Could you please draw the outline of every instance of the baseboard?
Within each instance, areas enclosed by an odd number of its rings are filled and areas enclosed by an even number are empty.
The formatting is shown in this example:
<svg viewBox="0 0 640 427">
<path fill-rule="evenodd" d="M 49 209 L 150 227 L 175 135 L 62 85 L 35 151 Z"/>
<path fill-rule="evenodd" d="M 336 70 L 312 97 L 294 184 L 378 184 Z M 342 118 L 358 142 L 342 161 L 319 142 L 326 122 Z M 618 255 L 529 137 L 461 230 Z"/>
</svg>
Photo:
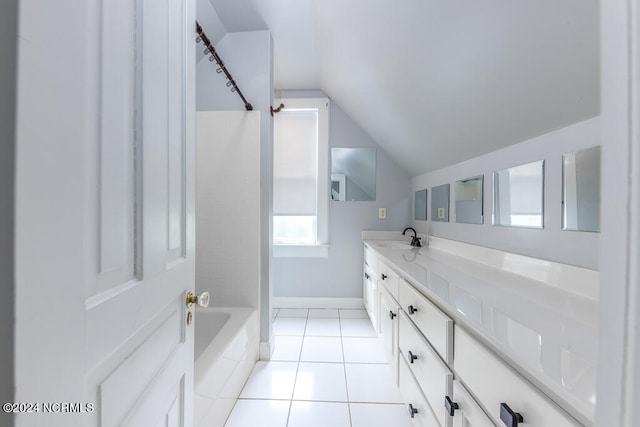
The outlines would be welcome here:
<svg viewBox="0 0 640 427">
<path fill-rule="evenodd" d="M 259 360 L 263 361 L 267 361 L 271 360 L 271 356 L 274 350 L 275 346 L 273 339 L 271 341 L 267 342 L 260 342 L 259 347 Z"/>
<path fill-rule="evenodd" d="M 338 298 L 316 297 L 272 297 L 272 308 L 321 308 L 344 309 L 363 309 L 364 307 L 362 298 Z"/>
</svg>

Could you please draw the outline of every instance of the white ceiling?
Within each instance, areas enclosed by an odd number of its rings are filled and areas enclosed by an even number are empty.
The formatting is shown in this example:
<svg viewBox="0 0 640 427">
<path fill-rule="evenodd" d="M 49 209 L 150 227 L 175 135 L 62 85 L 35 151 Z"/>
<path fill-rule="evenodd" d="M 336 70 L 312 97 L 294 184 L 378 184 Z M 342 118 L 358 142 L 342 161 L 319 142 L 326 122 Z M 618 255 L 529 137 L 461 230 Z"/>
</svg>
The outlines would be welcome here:
<svg viewBox="0 0 640 427">
<path fill-rule="evenodd" d="M 478 156 L 599 114 L 599 35 L 598 0 L 209 0 L 229 32 L 268 29 L 272 32 L 275 49 L 275 86 L 277 90 L 321 89 L 411 174 L 417 175 Z"/>
</svg>

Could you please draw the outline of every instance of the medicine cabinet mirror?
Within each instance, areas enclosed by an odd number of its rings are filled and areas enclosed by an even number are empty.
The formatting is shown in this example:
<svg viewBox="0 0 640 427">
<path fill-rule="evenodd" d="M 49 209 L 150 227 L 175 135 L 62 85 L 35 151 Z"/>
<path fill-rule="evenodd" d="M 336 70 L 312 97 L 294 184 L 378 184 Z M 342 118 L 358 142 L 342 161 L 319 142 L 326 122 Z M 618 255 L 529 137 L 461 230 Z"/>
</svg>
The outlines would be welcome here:
<svg viewBox="0 0 640 427">
<path fill-rule="evenodd" d="M 457 223 L 483 224 L 483 190 L 484 176 L 482 175 L 456 181 L 454 189 L 455 196 L 455 217 Z"/>
<path fill-rule="evenodd" d="M 544 177 L 544 160 L 534 162 L 498 171 L 493 173 L 493 224 L 503 226 L 538 228 L 543 228 L 543 199 Z"/>
<path fill-rule="evenodd" d="M 562 229 L 566 230 L 599 232 L 600 190 L 600 146 L 590 148 L 576 152 L 564 153 L 563 158 L 563 198 Z"/>
<path fill-rule="evenodd" d="M 415 206 L 414 208 L 415 212 L 415 220 L 427 220 L 427 189 L 423 189 L 415 192 L 414 202 Z"/>
<path fill-rule="evenodd" d="M 449 222 L 449 202 L 450 184 L 445 184 L 436 187 L 432 187 L 431 192 L 431 221 Z"/>
<path fill-rule="evenodd" d="M 331 148 L 331 200 L 338 201 L 376 201 L 376 148 Z"/>
</svg>

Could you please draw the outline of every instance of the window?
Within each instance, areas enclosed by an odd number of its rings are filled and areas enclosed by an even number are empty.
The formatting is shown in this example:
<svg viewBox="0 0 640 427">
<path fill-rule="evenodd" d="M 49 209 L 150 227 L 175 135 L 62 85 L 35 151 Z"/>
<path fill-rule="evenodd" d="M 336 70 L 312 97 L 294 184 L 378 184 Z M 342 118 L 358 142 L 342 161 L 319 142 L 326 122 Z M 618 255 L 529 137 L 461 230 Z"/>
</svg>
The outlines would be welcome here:
<svg viewBox="0 0 640 427">
<path fill-rule="evenodd" d="M 329 102 L 327 98 L 278 99 L 277 104 L 282 103 L 286 106 L 274 116 L 273 223 L 274 256 L 287 257 L 328 257 L 328 124 Z"/>
</svg>

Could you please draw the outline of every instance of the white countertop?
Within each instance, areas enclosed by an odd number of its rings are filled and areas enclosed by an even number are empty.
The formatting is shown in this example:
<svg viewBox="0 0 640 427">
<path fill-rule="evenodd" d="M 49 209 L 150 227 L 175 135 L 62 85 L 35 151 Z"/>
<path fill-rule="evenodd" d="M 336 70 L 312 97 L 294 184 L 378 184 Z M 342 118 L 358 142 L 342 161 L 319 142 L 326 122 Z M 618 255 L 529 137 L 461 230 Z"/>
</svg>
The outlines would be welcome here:
<svg viewBox="0 0 640 427">
<path fill-rule="evenodd" d="M 592 424 L 595 410 L 595 372 L 597 325 L 597 301 L 500 268 L 479 263 L 432 247 L 422 248 L 391 249 L 379 246 L 377 240 L 364 240 L 366 245 L 395 267 L 398 273 L 435 303 L 453 319 L 457 326 L 462 326 L 482 341 L 514 368 L 555 400 L 583 423 Z"/>
</svg>

